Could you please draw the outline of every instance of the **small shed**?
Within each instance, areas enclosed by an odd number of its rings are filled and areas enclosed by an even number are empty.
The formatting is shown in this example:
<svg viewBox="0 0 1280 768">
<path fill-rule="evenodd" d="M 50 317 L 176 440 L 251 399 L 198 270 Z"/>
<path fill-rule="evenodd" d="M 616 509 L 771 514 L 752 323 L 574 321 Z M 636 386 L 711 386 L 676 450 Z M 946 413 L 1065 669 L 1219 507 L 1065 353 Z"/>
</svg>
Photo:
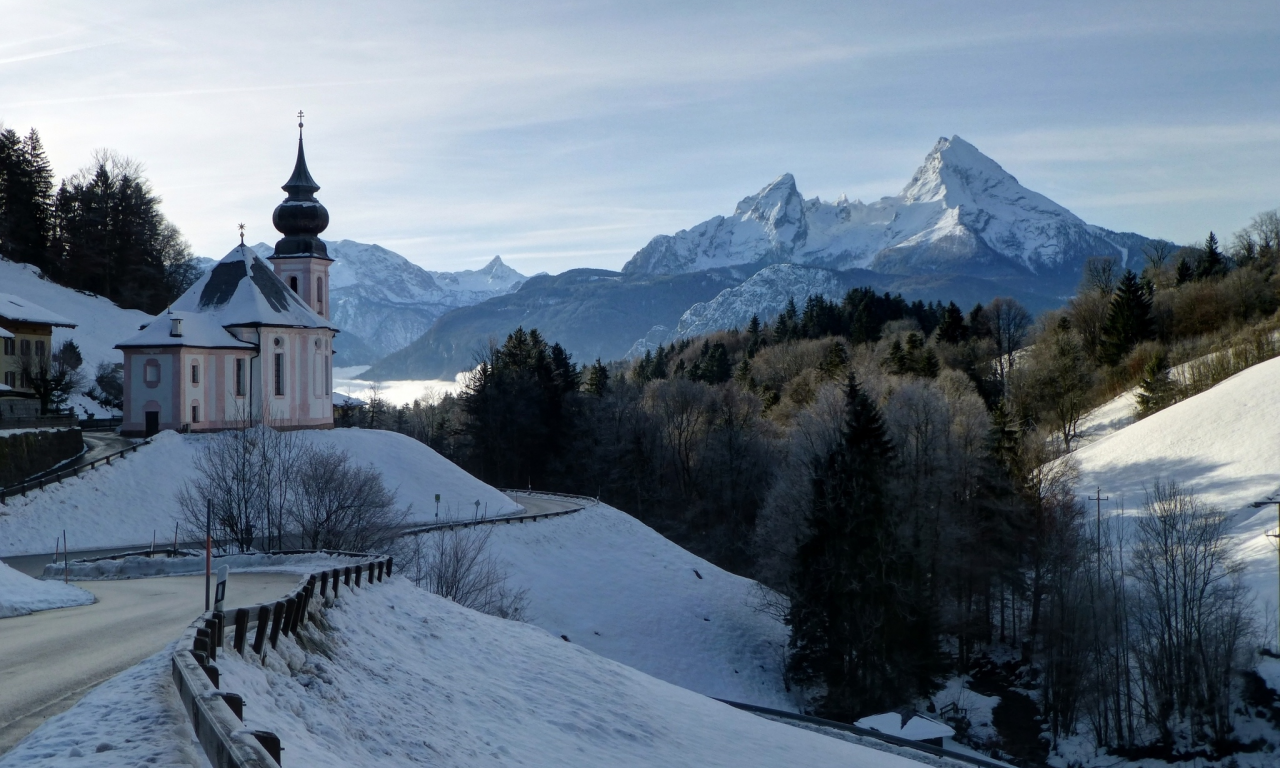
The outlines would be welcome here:
<svg viewBox="0 0 1280 768">
<path fill-rule="evenodd" d="M 854 724 L 859 727 L 914 741 L 917 741 L 941 747 L 944 739 L 954 736 L 955 730 L 944 723 L 943 723 L 909 711 L 905 712 L 891 712 L 864 717 Z"/>
</svg>

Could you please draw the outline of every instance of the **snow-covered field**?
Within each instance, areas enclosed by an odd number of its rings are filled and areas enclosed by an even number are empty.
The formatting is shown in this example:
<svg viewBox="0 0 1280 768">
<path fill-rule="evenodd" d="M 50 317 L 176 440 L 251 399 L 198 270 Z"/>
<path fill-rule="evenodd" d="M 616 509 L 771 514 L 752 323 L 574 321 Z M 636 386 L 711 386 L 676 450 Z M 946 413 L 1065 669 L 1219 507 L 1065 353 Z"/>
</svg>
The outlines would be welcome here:
<svg viewBox="0 0 1280 768">
<path fill-rule="evenodd" d="M 1275 545 L 1265 534 L 1277 526 L 1276 505 L 1255 509 L 1252 502 L 1280 496 L 1280 375 L 1280 358 L 1251 367 L 1208 390 L 1139 421 L 1110 432 L 1071 454 L 1082 470 L 1078 493 L 1082 501 L 1099 489 L 1105 497 L 1103 513 L 1141 514 L 1145 493 L 1156 478 L 1171 479 L 1195 491 L 1202 499 L 1228 512 L 1240 555 L 1248 561 L 1247 580 L 1265 604 L 1277 605 L 1277 559 Z M 1098 424 L 1117 418 L 1120 404 L 1113 400 L 1113 415 L 1097 417 Z"/>
<path fill-rule="evenodd" d="M 463 388 L 468 372 L 459 373 L 454 380 L 404 380 L 377 382 L 361 380 L 356 377 L 368 370 L 370 366 L 364 365 L 339 368 L 334 368 L 334 392 L 368 402 L 376 389 L 379 396 L 390 403 L 398 405 L 408 404 L 415 400 L 432 401 L 447 393 L 457 394 Z"/>
<path fill-rule="evenodd" d="M 491 526 L 490 551 L 506 564 L 511 586 L 528 590 L 530 621 L 554 635 L 663 680 L 706 695 L 791 711 L 797 706 L 783 688 L 782 669 L 787 630 L 779 621 L 756 610 L 756 583 L 727 572 L 677 546 L 627 514 L 602 504 L 574 514 L 531 523 Z"/>
<path fill-rule="evenodd" d="M 91 380 L 98 362 L 123 362 L 122 354 L 113 348 L 115 344 L 135 334 L 139 326 L 151 320 L 151 316 L 137 310 L 121 309 L 106 298 L 76 291 L 43 279 L 39 270 L 29 265 L 19 264 L 0 258 L 0 284 L 4 292 L 23 297 L 76 323 L 76 329 L 55 328 L 53 334 L 53 346 L 55 350 L 66 339 L 74 340 L 80 348 L 84 361 L 83 370 Z"/>
<path fill-rule="evenodd" d="M 321 637 L 313 623 L 302 632 L 308 653 L 286 638 L 265 666 L 227 653 L 219 659 L 224 689 L 244 695 L 246 726 L 282 733 L 288 763 L 315 767 L 360 765 L 695 766 L 858 766 L 880 768 L 918 765 L 910 760 L 758 718 L 648 676 L 532 626 L 497 619 L 464 609 L 395 578 L 343 601 L 326 615 L 332 631 Z"/>
<path fill-rule="evenodd" d="M 0 562 L 0 619 L 29 614 L 38 611 L 93 603 L 95 598 L 92 594 L 81 588 L 54 581 L 39 581 L 19 572 Z"/>
<path fill-rule="evenodd" d="M 161 541 L 169 541 L 180 513 L 174 496 L 183 483 L 194 474 L 193 466 L 202 442 L 211 437 L 161 432 L 152 443 L 110 464 L 0 505 L 0 556 L 49 552 L 65 528 L 71 551 L 151 543 L 154 534 Z M 355 460 L 374 464 L 402 506 L 412 505 L 411 521 L 426 522 L 435 520 L 434 494 L 441 494 L 440 519 L 470 519 L 475 513 L 478 499 L 481 514 L 495 515 L 515 512 L 520 508 L 507 497 L 474 478 L 421 443 L 397 433 L 370 429 L 304 430 L 295 434 L 310 443 L 335 445 L 349 452 Z"/>
</svg>

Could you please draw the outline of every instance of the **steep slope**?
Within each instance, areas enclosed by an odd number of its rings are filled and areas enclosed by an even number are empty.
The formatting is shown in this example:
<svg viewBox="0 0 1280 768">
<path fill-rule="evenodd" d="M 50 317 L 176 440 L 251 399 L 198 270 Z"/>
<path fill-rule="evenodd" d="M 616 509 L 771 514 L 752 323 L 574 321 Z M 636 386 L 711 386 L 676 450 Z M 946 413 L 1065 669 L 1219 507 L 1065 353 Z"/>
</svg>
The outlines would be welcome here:
<svg viewBox="0 0 1280 768">
<path fill-rule="evenodd" d="M 458 372 L 471 368 L 490 340 L 500 342 L 519 326 L 539 329 L 547 338 L 563 344 L 578 361 L 620 359 L 635 341 L 657 323 L 674 325 L 684 311 L 694 303 L 710 299 L 739 280 L 720 273 L 626 277 L 606 270 L 576 269 L 554 276 L 543 275 L 530 278 L 517 291 L 470 307 L 454 310 L 440 318 L 427 333 L 406 348 L 388 356 L 360 376 L 367 380 L 450 379 Z"/>
<path fill-rule="evenodd" d="M 65 339 L 76 341 L 84 358 L 84 370 L 91 376 L 99 362 L 117 363 L 124 361 L 121 353 L 113 348 L 116 343 L 136 334 L 140 326 L 151 321 L 152 317 L 138 310 L 122 309 L 106 298 L 60 286 L 46 279 L 38 269 L 30 265 L 14 263 L 0 257 L 0 283 L 4 292 L 20 296 L 57 313 L 77 324 L 75 329 L 55 328 L 53 334 L 53 346 L 55 350 Z"/>
<path fill-rule="evenodd" d="M 1070 454 L 1082 470 L 1077 492 L 1082 502 L 1098 490 L 1111 499 L 1104 503 L 1103 514 L 1141 515 L 1145 492 L 1157 478 L 1174 480 L 1230 514 L 1233 534 L 1241 555 L 1249 562 L 1245 577 L 1260 596 L 1274 606 L 1277 599 L 1276 555 L 1274 546 L 1265 534 L 1276 525 L 1276 506 L 1253 509 L 1252 502 L 1280 495 L 1280 389 L 1274 385 L 1280 374 L 1280 358 L 1254 366 L 1197 395 L 1111 433 Z"/>
<path fill-rule="evenodd" d="M 892 274 L 946 273 L 995 278 L 1037 275 L 1046 283 L 1071 287 L 1085 258 L 1092 256 L 1114 256 L 1126 262 L 1137 255 L 1147 238 L 1088 225 L 1062 206 L 1020 185 L 1017 179 L 960 137 L 941 138 L 900 194 L 867 204 L 842 197 L 833 203 L 802 199 L 791 174 L 784 174 L 756 194 L 743 199 L 730 217 L 719 216 L 671 236 L 659 235 L 641 250 L 623 267 L 626 274 L 675 274 L 725 267 L 741 268 L 786 262 L 839 270 L 865 268 Z"/>
<path fill-rule="evenodd" d="M 325 648 L 324 654 L 303 652 L 291 638 L 282 638 L 279 651 L 288 661 L 261 665 L 228 653 L 218 659 L 224 688 L 246 696 L 245 726 L 281 733 L 292 764 L 315 766 L 398 764 L 574 766 L 733 766 L 740 768 L 789 765 L 894 768 L 918 765 L 908 759 L 754 717 L 608 660 L 537 628 L 484 616 L 424 592 L 397 577 L 352 599 L 344 599 L 326 615 L 330 630 L 322 635 L 314 622 L 300 632 L 310 648 Z"/>
<path fill-rule="evenodd" d="M 592 651 L 670 683 L 707 695 L 792 711 L 796 706 L 784 689 L 782 665 L 788 634 L 781 622 L 756 610 L 758 584 L 723 570 L 672 543 L 631 516 L 605 505 L 594 505 L 576 514 L 523 525 L 500 525 L 491 527 L 490 550 L 508 569 L 510 586 L 528 590 L 530 622 Z"/>
<path fill-rule="evenodd" d="M 111 464 L 18 498 L 9 498 L 0 509 L 0 556 L 45 553 L 65 528 L 71 551 L 150 543 L 154 534 L 162 541 L 172 538 L 180 513 L 175 500 L 176 491 L 195 474 L 194 464 L 208 435 L 179 435 L 169 431 L 160 433 L 152 443 Z M 480 501 L 480 512 L 492 515 L 517 511 L 519 506 L 414 439 L 393 432 L 351 429 L 307 430 L 296 433 L 301 440 L 314 445 L 331 445 L 347 451 L 357 462 L 374 464 L 402 507 L 410 507 L 411 522 L 435 521 L 434 494 L 441 494 L 440 519 L 470 519 L 476 512 L 475 501 Z"/>
<path fill-rule="evenodd" d="M 343 366 L 367 364 L 406 346 L 426 332 L 439 317 L 455 308 L 468 306 L 517 290 L 526 278 L 508 266 L 497 256 L 481 269 L 456 272 L 433 272 L 425 270 L 396 253 L 377 245 L 343 240 L 325 242 L 332 258 L 330 296 L 333 320 L 343 332 L 336 343 Z M 268 256 L 275 250 L 270 244 L 260 243 L 252 247 L 261 255 Z"/>
</svg>

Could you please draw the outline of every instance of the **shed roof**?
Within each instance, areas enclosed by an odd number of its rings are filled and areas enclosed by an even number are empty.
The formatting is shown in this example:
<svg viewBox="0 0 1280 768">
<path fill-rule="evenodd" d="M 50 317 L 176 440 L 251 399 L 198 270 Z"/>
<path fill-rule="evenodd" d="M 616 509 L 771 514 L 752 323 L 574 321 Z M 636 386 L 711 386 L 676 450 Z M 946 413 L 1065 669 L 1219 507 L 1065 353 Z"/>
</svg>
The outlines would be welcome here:
<svg viewBox="0 0 1280 768">
<path fill-rule="evenodd" d="M 15 321 L 28 322 L 68 328 L 75 328 L 76 324 L 58 314 L 24 298 L 6 293 L 0 293 L 0 317 Z"/>
</svg>

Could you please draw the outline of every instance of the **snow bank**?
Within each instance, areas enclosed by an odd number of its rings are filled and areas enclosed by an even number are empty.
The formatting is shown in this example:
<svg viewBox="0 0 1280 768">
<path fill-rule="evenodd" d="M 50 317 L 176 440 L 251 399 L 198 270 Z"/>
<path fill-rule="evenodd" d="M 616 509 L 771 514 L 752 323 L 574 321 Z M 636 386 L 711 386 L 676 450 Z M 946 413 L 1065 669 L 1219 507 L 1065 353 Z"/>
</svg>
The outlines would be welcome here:
<svg viewBox="0 0 1280 768">
<path fill-rule="evenodd" d="M 41 577 L 46 580 L 63 579 L 65 569 L 70 579 L 75 581 L 120 580 L 179 575 L 203 574 L 205 570 L 205 558 L 201 552 L 198 556 L 158 557 L 132 556 L 114 560 L 84 561 L 71 561 L 69 568 L 57 563 L 47 564 Z M 294 573 L 311 573 L 319 570 L 347 566 L 365 559 L 316 553 L 281 555 L 256 553 L 220 556 L 213 559 L 213 569 L 228 567 L 232 573 L 261 572 Z"/>
<path fill-rule="evenodd" d="M 24 615 L 43 610 L 90 604 L 96 600 L 92 594 L 78 587 L 56 582 L 39 581 L 19 572 L 0 562 L 0 619 Z"/>
<path fill-rule="evenodd" d="M 244 695 L 246 727 L 281 733 L 289 764 L 314 766 L 441 764 L 455 766 L 732 766 L 742 768 L 790 765 L 907 768 L 913 761 L 758 718 L 648 676 L 532 627 L 479 614 L 427 593 L 397 577 L 344 600 L 326 615 L 332 632 L 321 636 L 313 623 L 300 632 L 308 653 L 286 637 L 264 666 L 229 653 L 218 658 L 224 689 Z"/>
<path fill-rule="evenodd" d="M 45 768 L 63 768 L 70 765 L 83 765 L 98 768 L 132 768 L 149 765 L 168 766 L 208 766 L 170 677 L 171 647 L 120 674 L 91 691 L 72 708 L 46 721 L 0 758 L 0 767 Z"/>
<path fill-rule="evenodd" d="M 1276 527 L 1276 506 L 1253 509 L 1251 503 L 1280 493 L 1280 386 L 1280 358 L 1247 369 L 1212 388 L 1099 439 L 1071 454 L 1082 470 L 1077 493 L 1082 502 L 1098 488 L 1110 499 L 1104 503 L 1104 511 L 1140 514 L 1146 491 L 1157 477 L 1173 479 L 1231 515 L 1232 529 L 1241 554 L 1248 562 L 1247 580 L 1264 600 L 1277 604 L 1276 553 L 1265 532 Z"/>
<path fill-rule="evenodd" d="M 152 442 L 120 460 L 0 505 L 0 556 L 50 552 L 54 542 L 66 528 L 70 550 L 150 545 L 154 533 L 160 541 L 170 541 L 179 512 L 174 495 L 186 480 L 194 476 L 193 466 L 203 442 L 213 438 L 202 435 L 179 435 L 168 430 L 157 435 Z M 428 522 L 435 520 L 434 494 L 441 494 L 440 519 L 470 519 L 476 512 L 475 500 L 480 500 L 480 514 L 509 514 L 521 509 L 515 502 L 474 478 L 426 446 L 403 435 L 374 429 L 304 430 L 296 434 L 312 444 L 334 445 L 347 450 L 356 461 L 370 463 L 380 470 L 402 506 L 412 505 L 411 521 Z"/>
<path fill-rule="evenodd" d="M 627 514 L 602 504 L 574 514 L 525 524 L 494 525 L 491 529 L 491 552 L 506 563 L 512 587 L 528 589 L 530 621 L 554 635 L 660 679 L 706 695 L 791 711 L 797 706 L 783 688 L 783 654 L 788 635 L 781 622 L 756 610 L 757 583 L 727 572 L 677 546 Z"/>
</svg>

